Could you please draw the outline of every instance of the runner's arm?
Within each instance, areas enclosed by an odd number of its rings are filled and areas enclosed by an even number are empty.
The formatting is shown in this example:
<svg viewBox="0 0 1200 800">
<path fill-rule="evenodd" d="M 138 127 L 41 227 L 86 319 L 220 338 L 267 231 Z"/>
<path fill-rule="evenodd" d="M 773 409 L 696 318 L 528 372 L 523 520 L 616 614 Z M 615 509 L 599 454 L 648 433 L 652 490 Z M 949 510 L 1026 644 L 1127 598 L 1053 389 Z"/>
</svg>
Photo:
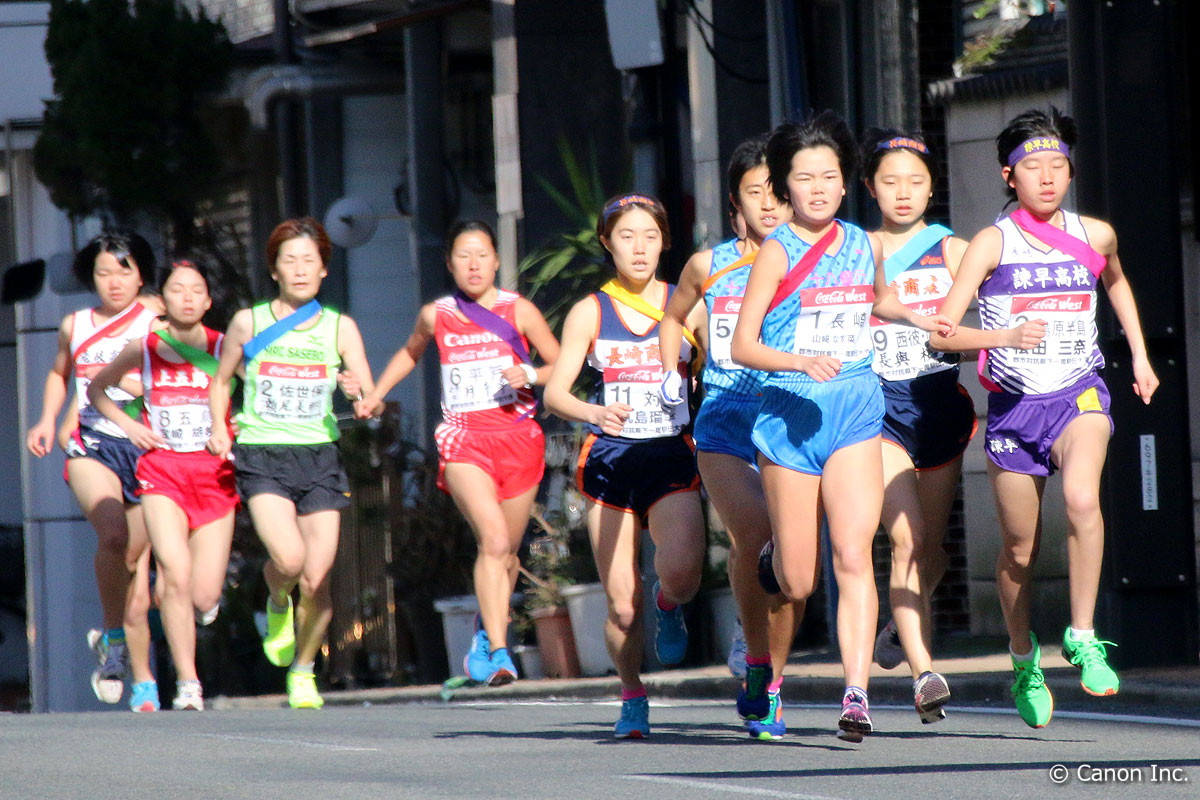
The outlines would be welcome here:
<svg viewBox="0 0 1200 800">
<path fill-rule="evenodd" d="M 435 333 L 436 308 L 434 304 L 430 303 L 422 307 L 418 314 L 412 333 L 404 346 L 394 354 L 372 389 L 364 394 L 363 398 L 354 404 L 356 418 L 366 418 L 374 414 L 388 392 L 410 374 L 425 351 Z"/>
<path fill-rule="evenodd" d="M 148 426 L 130 417 L 107 393 L 107 389 L 122 383 L 123 379 L 132 371 L 139 368 L 142 358 L 142 346 L 143 338 L 132 339 L 112 362 L 105 367 L 91 381 L 88 388 L 88 400 L 98 411 L 124 431 L 131 442 L 144 451 L 166 446 L 166 442 Z"/>
<path fill-rule="evenodd" d="M 209 405 L 213 422 L 211 437 L 208 444 L 209 451 L 221 457 L 228 457 L 233 444 L 227 426 L 218 422 L 227 418 L 229 409 L 232 379 L 241 365 L 245 345 L 250 340 L 253 330 L 252 309 L 241 309 L 233 316 L 221 346 L 221 355 L 216 374 L 211 378 L 209 386 Z"/>
<path fill-rule="evenodd" d="M 73 315 L 67 315 L 59 327 L 57 348 L 54 360 L 44 382 L 42 413 L 38 421 L 29 430 L 26 440 L 26 446 L 32 454 L 40 458 L 47 454 L 56 438 L 55 422 L 68 394 L 67 387 L 73 365 L 71 361 L 70 342 L 73 330 Z"/>
<path fill-rule="evenodd" d="M 544 402 L 551 412 L 566 420 L 594 424 L 608 435 L 619 435 L 632 409 L 629 405 L 617 403 L 607 406 L 587 402 L 575 397 L 571 391 L 583 367 L 599 323 L 599 308 L 594 298 L 589 296 L 576 303 L 569 313 L 564 323 L 561 350 L 545 389 Z"/>
<path fill-rule="evenodd" d="M 1148 405 L 1159 385 L 1159 380 L 1150 363 L 1139 313 L 1130 283 L 1123 270 L 1117 251 L 1117 240 L 1115 232 L 1109 224 L 1090 218 L 1083 218 L 1089 239 L 1100 253 L 1107 257 L 1107 266 L 1100 275 L 1113 310 L 1123 330 L 1131 352 L 1134 380 L 1133 391 Z"/>
</svg>

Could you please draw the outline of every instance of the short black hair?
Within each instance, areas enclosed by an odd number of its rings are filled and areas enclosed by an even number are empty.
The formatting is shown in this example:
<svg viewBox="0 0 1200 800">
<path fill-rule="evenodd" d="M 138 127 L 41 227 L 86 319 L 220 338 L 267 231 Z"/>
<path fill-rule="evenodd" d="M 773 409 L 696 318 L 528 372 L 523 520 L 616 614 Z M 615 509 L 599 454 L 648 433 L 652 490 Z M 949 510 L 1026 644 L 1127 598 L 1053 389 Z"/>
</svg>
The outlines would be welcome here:
<svg viewBox="0 0 1200 800">
<path fill-rule="evenodd" d="M 864 131 L 862 149 L 863 178 L 867 181 L 872 181 L 883 159 L 888 153 L 898 149 L 902 149 L 915 155 L 924 163 L 930 174 L 931 182 L 936 182 L 938 175 L 937 164 L 922 133 L 906 133 L 893 128 L 872 127 Z"/>
<path fill-rule="evenodd" d="M 155 273 L 156 264 L 153 249 L 143 237 L 133 231 L 125 230 L 109 230 L 102 233 L 92 239 L 75 255 L 71 270 L 81 285 L 94 289 L 94 272 L 96 259 L 102 253 L 109 253 L 124 267 L 138 269 L 144 287 L 150 285 Z"/>
<path fill-rule="evenodd" d="M 1002 167 L 1008 166 L 1008 157 L 1013 150 L 1027 140 L 1038 137 L 1052 137 L 1060 140 L 1073 150 L 1078 138 L 1078 130 L 1075 120 L 1071 117 L 1062 113 L 1057 107 L 1051 105 L 1048 110 L 1028 109 L 1013 119 L 996 138 L 998 161 Z M 1011 201 L 1016 199 L 1016 192 L 1010 185 L 1006 185 L 1006 192 Z M 1074 161 L 1068 158 L 1071 178 L 1075 175 Z"/>
<path fill-rule="evenodd" d="M 496 235 L 492 227 L 486 221 L 476 219 L 460 220 L 451 225 L 447 232 L 444 243 L 444 257 L 448 262 L 455 242 L 460 235 L 470 232 L 477 232 L 485 234 L 489 239 L 494 250 L 499 251 Z"/>
<path fill-rule="evenodd" d="M 858 152 L 857 143 L 845 120 L 834 111 L 825 110 L 803 123 L 790 122 L 781 124 L 771 134 L 766 146 L 766 156 L 773 192 L 781 202 L 789 202 L 787 195 L 787 177 L 790 172 L 794 155 L 801 150 L 823 146 L 831 148 L 837 156 L 844 184 L 848 186 L 853 180 L 858 164 Z"/>
<path fill-rule="evenodd" d="M 766 147 L 769 136 L 768 132 L 745 139 L 735 148 L 728 164 L 726 176 L 728 193 L 736 204 L 741 181 L 746 173 L 755 168 L 766 165 Z"/>
</svg>

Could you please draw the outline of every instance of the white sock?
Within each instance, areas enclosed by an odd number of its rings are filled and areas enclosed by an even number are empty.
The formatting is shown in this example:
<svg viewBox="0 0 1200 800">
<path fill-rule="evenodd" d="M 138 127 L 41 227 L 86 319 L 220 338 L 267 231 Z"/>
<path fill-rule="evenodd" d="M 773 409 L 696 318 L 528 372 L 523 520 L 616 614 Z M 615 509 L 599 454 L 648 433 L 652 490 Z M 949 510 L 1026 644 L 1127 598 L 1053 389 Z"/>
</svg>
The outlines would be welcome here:
<svg viewBox="0 0 1200 800">
<path fill-rule="evenodd" d="M 1020 654 L 1013 650 L 1010 645 L 1010 653 L 1013 659 L 1017 661 L 1024 662 L 1032 661 L 1034 652 L 1034 648 L 1031 648 L 1026 654 Z"/>
<path fill-rule="evenodd" d="M 1073 626 L 1069 628 L 1071 640 L 1072 639 L 1077 642 L 1083 642 L 1095 638 L 1095 633 L 1094 629 L 1078 629 Z"/>
</svg>

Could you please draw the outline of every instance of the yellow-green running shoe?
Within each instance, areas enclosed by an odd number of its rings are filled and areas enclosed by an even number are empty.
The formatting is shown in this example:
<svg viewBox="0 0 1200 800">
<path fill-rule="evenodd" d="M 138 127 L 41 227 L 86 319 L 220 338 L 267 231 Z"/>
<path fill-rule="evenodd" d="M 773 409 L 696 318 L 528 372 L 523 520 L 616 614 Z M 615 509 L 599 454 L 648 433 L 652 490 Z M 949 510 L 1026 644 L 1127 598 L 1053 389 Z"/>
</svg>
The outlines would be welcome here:
<svg viewBox="0 0 1200 800">
<path fill-rule="evenodd" d="M 1053 698 L 1047 686 L 1040 665 L 1040 646 L 1035 635 L 1031 631 L 1030 636 L 1033 646 L 1033 650 L 1029 661 L 1020 661 L 1013 657 L 1012 661 L 1015 680 L 1011 688 L 1011 693 L 1021 719 L 1030 727 L 1039 728 L 1046 726 L 1052 717 L 1053 709 Z"/>
<path fill-rule="evenodd" d="M 1083 689 L 1089 694 L 1095 696 L 1108 696 L 1117 694 L 1120 686 L 1119 677 L 1107 662 L 1106 645 L 1117 646 L 1114 642 L 1098 640 L 1095 636 L 1081 642 L 1073 639 L 1069 625 L 1063 635 L 1062 654 L 1070 663 L 1081 668 L 1080 681 Z"/>
<path fill-rule="evenodd" d="M 266 605 L 267 623 L 267 631 L 263 641 L 263 650 L 269 662 L 278 667 L 290 666 L 295 657 L 295 634 L 294 617 L 292 599 L 288 597 L 286 611 L 276 611 L 269 597 Z"/>
<path fill-rule="evenodd" d="M 286 677 L 286 682 L 289 704 L 291 708 L 302 709 L 321 709 L 325 702 L 317 690 L 315 676 L 313 672 L 289 670 Z"/>
</svg>

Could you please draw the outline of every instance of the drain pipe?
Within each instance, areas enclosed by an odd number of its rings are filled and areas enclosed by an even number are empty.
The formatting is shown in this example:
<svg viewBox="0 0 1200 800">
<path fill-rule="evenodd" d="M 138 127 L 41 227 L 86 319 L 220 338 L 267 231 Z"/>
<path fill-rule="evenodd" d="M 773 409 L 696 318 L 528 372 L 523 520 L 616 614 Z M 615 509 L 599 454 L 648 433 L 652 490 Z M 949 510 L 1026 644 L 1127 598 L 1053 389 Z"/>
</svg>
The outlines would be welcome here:
<svg viewBox="0 0 1200 800">
<path fill-rule="evenodd" d="M 405 84 L 402 70 L 390 71 L 375 69 L 352 69 L 332 67 L 309 67 L 301 65 L 276 65 L 258 69 L 247 78 L 242 93 L 242 101 L 248 111 L 252 125 L 256 130 L 265 131 L 269 128 L 271 108 L 275 102 L 285 99 L 304 99 L 321 94 L 382 94 L 403 91 Z"/>
</svg>

